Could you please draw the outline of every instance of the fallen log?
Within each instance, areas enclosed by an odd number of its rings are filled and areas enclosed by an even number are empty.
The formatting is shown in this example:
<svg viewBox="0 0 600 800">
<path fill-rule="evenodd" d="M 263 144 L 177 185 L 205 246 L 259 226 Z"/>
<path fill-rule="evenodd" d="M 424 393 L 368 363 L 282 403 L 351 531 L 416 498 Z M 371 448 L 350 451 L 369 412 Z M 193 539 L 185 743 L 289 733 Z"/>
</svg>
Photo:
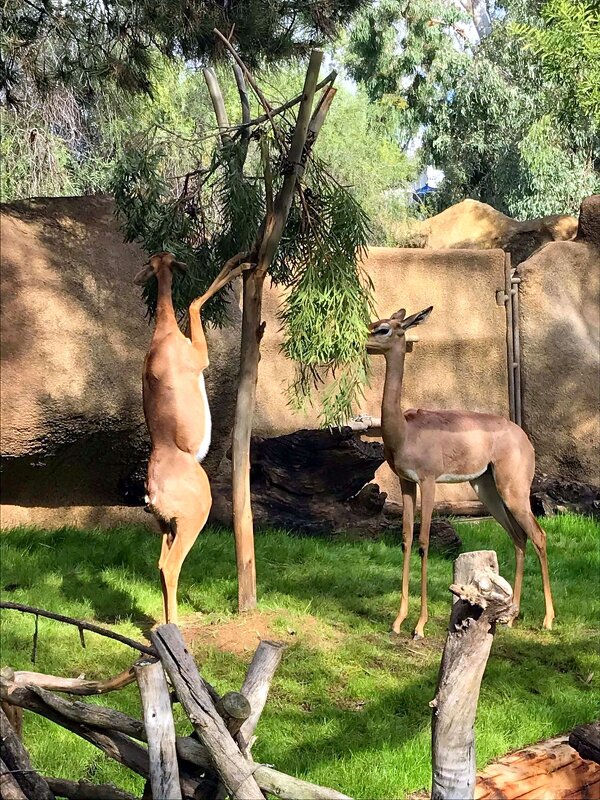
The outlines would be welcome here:
<svg viewBox="0 0 600 800">
<path fill-rule="evenodd" d="M 12 775 L 24 795 L 30 800 L 56 800 L 54 795 L 45 781 L 33 768 L 27 751 L 11 725 L 4 711 L 0 708 L 0 756 L 8 773 Z M 7 782 L 10 790 L 12 782 Z"/>
<path fill-rule="evenodd" d="M 10 686 L 6 679 L 1 679 L 0 690 L 3 698 L 8 702 L 39 714 L 69 730 L 99 748 L 109 757 L 145 778 L 149 778 L 150 773 L 148 751 L 136 743 L 128 736 L 115 729 L 100 730 L 72 719 L 73 713 L 68 716 L 57 710 L 61 703 L 70 702 L 54 696 L 51 705 L 45 702 L 39 694 L 39 687 Z M 180 784 L 186 797 L 193 797 L 200 781 L 183 772 L 180 776 Z M 102 709 L 115 715 L 116 725 L 132 727 L 132 723 L 142 724 L 140 722 L 112 709 Z"/>
<path fill-rule="evenodd" d="M 66 678 L 29 671 L 14 671 L 12 680 L 18 686 L 36 686 L 44 689 L 82 696 L 103 694 L 123 688 L 135 681 L 135 672 L 133 666 L 117 675 L 105 680 L 88 680 L 77 678 Z"/>
<path fill-rule="evenodd" d="M 253 775 L 253 767 L 244 758 L 228 731 L 223 720 L 218 713 L 204 682 L 199 674 L 194 660 L 186 648 L 180 632 L 176 625 L 167 624 L 160 626 L 151 633 L 151 640 L 174 687 L 180 701 L 192 723 L 201 742 L 210 753 L 211 760 L 220 777 L 234 800 L 263 800 L 263 796 Z"/>
<path fill-rule="evenodd" d="M 69 800 L 138 800 L 133 795 L 118 788 L 111 784 L 94 784 L 81 780 L 77 782 L 59 778 L 44 776 L 44 779 L 57 797 L 66 798 Z"/>
<path fill-rule="evenodd" d="M 249 761 L 257 783 L 263 791 L 276 796 L 282 800 L 351 800 L 348 796 L 331 788 L 323 787 L 283 773 L 270 766 Z M 190 737 L 177 737 L 177 750 L 181 759 L 192 764 L 205 768 L 210 765 L 210 759 L 207 751 L 200 742 Z"/>
<path fill-rule="evenodd" d="M 528 747 L 505 756 L 479 772 L 475 794 L 475 800 L 541 800 L 545 798 L 553 800 L 596 800 L 600 795 L 600 766 L 593 761 L 585 760 L 568 744 L 567 737 L 562 736 Z"/>
<path fill-rule="evenodd" d="M 153 798 L 168 798 L 168 800 L 181 800 L 182 796 L 180 785 L 176 748 L 176 737 L 168 686 L 160 660 L 137 664 L 135 670 L 141 698 L 144 721 L 143 725 L 148 743 L 150 782 Z"/>
<path fill-rule="evenodd" d="M 32 687 L 19 686 L 3 678 L 0 682 L 0 696 L 6 698 L 6 702 L 40 714 L 59 724 L 63 724 L 62 720 L 71 720 L 73 725 L 77 724 L 76 719 L 85 720 L 88 728 L 92 728 L 95 721 L 109 726 L 113 733 L 129 734 L 145 742 L 146 736 L 142 722 L 113 709 L 103 708 L 100 715 L 94 715 L 95 705 L 73 702 L 54 696 L 50 705 L 41 699 L 47 695 L 42 695 Z M 269 766 L 251 762 L 255 778 L 261 790 L 273 794 L 284 800 L 292 800 L 304 798 L 311 800 L 347 800 L 347 796 L 339 792 L 285 774 Z M 176 737 L 176 749 L 180 759 L 203 770 L 212 769 L 213 765 L 208 751 L 204 745 L 196 739 L 189 737 Z M 147 763 L 137 758 L 137 764 L 139 768 L 134 770 L 146 777 Z M 100 740 L 92 742 L 110 756 L 110 750 L 102 746 Z M 90 716 L 81 710 L 83 706 L 91 711 Z M 124 755 L 125 761 L 132 752 L 129 748 Z M 77 706 L 77 712 L 74 711 L 73 706 Z M 80 730 L 73 731 L 81 735 Z M 146 755 L 146 750 L 140 749 Z"/>
<path fill-rule="evenodd" d="M 474 725 L 481 683 L 493 641 L 496 623 L 509 620 L 515 613 L 510 585 L 498 575 L 497 557 L 494 551 L 478 551 L 461 554 L 454 563 L 454 582 L 449 588 L 456 598 L 452 610 L 449 628 L 441 662 L 435 698 L 432 702 L 432 800 L 468 800 L 474 796 L 476 775 Z"/>
</svg>

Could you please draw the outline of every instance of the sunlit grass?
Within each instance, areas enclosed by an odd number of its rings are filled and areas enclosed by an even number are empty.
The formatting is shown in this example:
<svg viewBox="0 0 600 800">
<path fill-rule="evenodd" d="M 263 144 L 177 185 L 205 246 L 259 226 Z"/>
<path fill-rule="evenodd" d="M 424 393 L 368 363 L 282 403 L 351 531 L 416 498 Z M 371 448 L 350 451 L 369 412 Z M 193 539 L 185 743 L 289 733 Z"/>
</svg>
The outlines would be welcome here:
<svg viewBox="0 0 600 800">
<path fill-rule="evenodd" d="M 408 636 L 418 614 L 418 554 L 414 554 L 410 615 L 405 634 L 395 639 L 388 632 L 398 606 L 402 553 L 395 540 L 309 539 L 274 531 L 258 535 L 256 543 L 260 604 L 273 632 L 291 643 L 275 678 L 254 749 L 255 757 L 289 772 L 362 798 L 399 798 L 429 784 L 430 709 L 450 607 L 451 561 L 433 553 L 430 560 L 430 621 L 425 642 L 414 644 Z M 598 716 L 600 681 L 599 632 L 599 526 L 585 517 L 565 516 L 545 521 L 557 618 L 553 632 L 541 631 L 544 608 L 539 567 L 532 548 L 528 550 L 520 620 L 514 629 L 499 628 L 483 683 L 476 727 L 478 766 L 513 748 L 569 730 Z M 156 563 L 160 541 L 145 528 L 123 528 L 109 532 L 96 531 L 15 529 L 0 536 L 2 598 L 97 621 L 141 640 L 162 612 Z M 1 664 L 68 676 L 107 677 L 130 665 L 137 655 L 125 647 L 89 633 L 84 650 L 80 647 L 77 630 L 41 619 L 37 665 L 30 665 L 33 618 L 10 611 L 2 611 Z M 209 529 L 202 534 L 184 565 L 180 586 L 180 615 L 200 624 L 219 624 L 235 618 L 236 586 L 232 534 Z M 33 715 L 26 715 L 25 739 L 34 763 L 44 774 L 115 783 L 140 795 L 143 782 L 82 741 Z M 222 691 L 239 688 L 251 651 L 240 656 L 218 650 L 205 639 L 195 645 L 195 654 L 204 675 Z M 493 522 L 457 524 L 465 550 L 494 549 L 498 554 L 501 574 L 513 581 L 513 548 L 506 534 Z M 97 700 L 140 717 L 139 697 L 132 686 Z M 185 733 L 190 727 L 178 710 L 178 728 Z"/>
</svg>

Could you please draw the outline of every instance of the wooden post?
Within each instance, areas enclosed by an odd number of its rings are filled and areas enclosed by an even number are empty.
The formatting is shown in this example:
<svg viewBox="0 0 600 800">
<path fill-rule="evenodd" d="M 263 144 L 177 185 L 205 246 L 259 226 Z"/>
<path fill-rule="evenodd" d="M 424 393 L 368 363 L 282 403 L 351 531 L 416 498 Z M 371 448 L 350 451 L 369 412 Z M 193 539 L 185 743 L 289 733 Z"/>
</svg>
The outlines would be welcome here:
<svg viewBox="0 0 600 800">
<path fill-rule="evenodd" d="M 229 692 L 222 696 L 216 705 L 216 709 L 224 721 L 230 734 L 234 737 L 238 734 L 243 723 L 247 720 L 251 713 L 251 707 L 246 697 L 241 692 Z"/>
<path fill-rule="evenodd" d="M 142 703 L 145 731 L 148 743 L 150 780 L 153 798 L 167 798 L 171 800 L 181 800 L 182 796 L 179 780 L 179 774 L 175 741 L 176 737 L 169 692 L 162 665 L 158 660 L 136 665 L 135 670 Z"/>
<path fill-rule="evenodd" d="M 54 795 L 45 781 L 32 767 L 28 753 L 21 742 L 3 710 L 0 707 L 0 756 L 7 770 L 15 779 L 24 795 L 30 800 L 56 800 Z"/>
<path fill-rule="evenodd" d="M 240 731 L 247 745 L 248 752 L 251 748 L 252 738 L 260 717 L 266 703 L 272 679 L 279 664 L 286 646 L 284 644 L 262 639 L 249 666 L 245 679 L 240 691 L 248 699 L 251 709 L 251 713 L 247 720 L 242 724 Z"/>
<path fill-rule="evenodd" d="M 217 711 L 210 695 L 198 671 L 193 658 L 186 648 L 180 631 L 175 624 L 164 624 L 151 632 L 151 639 L 171 680 L 179 699 L 195 729 L 201 742 L 209 752 L 213 764 L 233 800 L 265 800 L 253 775 L 254 766 L 245 759 L 228 731 L 223 720 Z"/>
<path fill-rule="evenodd" d="M 432 800 L 469 800 L 474 797 L 476 773 L 475 760 L 474 724 L 481 682 L 490 651 L 497 622 L 506 622 L 514 616 L 511 587 L 499 574 L 496 554 L 492 551 L 478 551 L 461 554 L 456 560 L 454 566 L 454 582 L 449 589 L 456 597 L 452 610 L 449 629 L 441 663 L 435 699 L 431 702 L 432 710 Z"/>
</svg>

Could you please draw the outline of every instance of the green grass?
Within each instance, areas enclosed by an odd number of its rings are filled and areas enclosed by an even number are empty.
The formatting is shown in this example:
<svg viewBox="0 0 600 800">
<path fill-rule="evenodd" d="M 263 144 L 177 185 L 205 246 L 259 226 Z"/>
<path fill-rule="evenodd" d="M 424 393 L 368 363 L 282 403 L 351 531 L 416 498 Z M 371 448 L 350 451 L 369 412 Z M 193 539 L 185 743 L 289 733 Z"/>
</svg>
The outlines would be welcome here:
<svg viewBox="0 0 600 800">
<path fill-rule="evenodd" d="M 305 779 L 332 786 L 359 798 L 400 798 L 429 784 L 430 709 L 450 607 L 451 560 L 434 554 L 430 558 L 430 621 L 425 642 L 413 643 L 408 636 L 418 614 L 418 554 L 413 557 L 410 615 L 404 635 L 394 639 L 388 631 L 397 610 L 402 556 L 399 544 L 388 538 L 379 541 L 295 538 L 282 532 L 259 533 L 256 543 L 260 605 L 274 632 L 292 643 L 278 671 L 258 731 L 254 757 Z M 586 518 L 566 516 L 542 521 L 548 535 L 551 574 L 557 617 L 553 632 L 542 631 L 543 597 L 538 563 L 531 546 L 528 550 L 520 620 L 514 629 L 499 628 L 482 686 L 476 729 L 478 767 L 514 748 L 563 732 L 598 716 L 600 679 L 598 586 L 600 526 Z M 162 612 L 156 563 L 160 539 L 143 528 L 122 528 L 112 532 L 20 529 L 4 532 L 0 538 L 2 597 L 106 624 L 140 640 Z M 36 667 L 30 665 L 33 617 L 3 610 L 1 662 L 17 669 L 32 669 L 67 676 L 106 677 L 130 665 L 136 656 L 127 647 L 87 633 L 85 650 L 80 647 L 77 630 L 42 618 Z M 202 533 L 184 566 L 179 592 L 181 616 L 194 614 L 194 623 L 218 625 L 234 618 L 236 588 L 232 534 L 212 530 Z M 34 715 L 26 715 L 25 737 L 34 765 L 46 774 L 115 783 L 140 795 L 143 782 L 79 739 Z M 239 688 L 251 652 L 240 656 L 215 649 L 204 636 L 193 648 L 204 675 L 222 691 Z M 496 549 L 503 576 L 513 580 L 513 550 L 506 534 L 493 522 L 457 525 L 465 550 Z M 96 700 L 140 717 L 139 699 L 134 685 Z M 176 722 L 182 734 L 191 728 L 181 715 Z"/>
</svg>

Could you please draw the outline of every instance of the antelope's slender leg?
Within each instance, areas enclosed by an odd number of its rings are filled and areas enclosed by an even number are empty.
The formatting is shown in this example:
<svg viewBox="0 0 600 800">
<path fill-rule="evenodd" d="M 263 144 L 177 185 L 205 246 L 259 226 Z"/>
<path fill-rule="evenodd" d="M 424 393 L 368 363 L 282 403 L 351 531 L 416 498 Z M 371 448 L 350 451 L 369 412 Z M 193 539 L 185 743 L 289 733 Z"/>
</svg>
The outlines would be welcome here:
<svg viewBox="0 0 600 800">
<path fill-rule="evenodd" d="M 550 583 L 546 544 L 546 534 L 540 526 L 531 511 L 529 504 L 529 500 L 527 496 L 527 504 L 522 503 L 518 505 L 507 502 L 507 506 L 516 521 L 531 540 L 539 560 L 541 569 L 545 604 L 545 616 L 543 622 L 543 628 L 550 630 L 555 616 L 553 605 Z"/>
<path fill-rule="evenodd" d="M 177 591 L 180 572 L 184 561 L 208 518 L 212 502 L 208 478 L 200 465 L 193 461 L 191 465 L 193 472 L 188 477 L 188 484 L 194 487 L 181 505 L 181 511 L 171 524 L 171 529 L 174 535 L 169 545 L 168 537 L 165 538 L 159 566 L 166 608 L 166 622 L 177 624 Z"/>
<path fill-rule="evenodd" d="M 421 497 L 421 525 L 419 539 L 419 553 L 421 557 L 421 606 L 420 615 L 416 625 L 413 638 L 419 639 L 424 637 L 424 626 L 428 620 L 427 597 L 427 579 L 428 553 L 431 521 L 435 495 L 435 479 L 429 478 L 422 481 L 420 485 Z"/>
<path fill-rule="evenodd" d="M 518 542 L 513 536 L 515 549 L 515 576 L 513 596 L 513 604 L 520 610 L 520 601 L 524 569 L 524 563 L 527 538 L 523 533 L 523 537 Z M 508 627 L 512 627 L 515 619 L 518 615 L 518 613 L 506 623 Z"/>
<path fill-rule="evenodd" d="M 513 463 L 505 461 L 495 465 L 495 483 L 502 500 L 516 524 L 521 529 L 523 537 L 530 538 L 540 562 L 545 603 L 545 614 L 542 627 L 550 630 L 555 615 L 553 605 L 550 583 L 546 544 L 546 535 L 533 514 L 530 507 L 529 493 L 533 471 L 533 464 L 522 466 L 518 461 L 516 469 Z M 525 466 L 529 467 L 525 473 Z M 515 590 L 515 596 L 519 599 Z"/>
<path fill-rule="evenodd" d="M 393 624 L 393 630 L 397 635 L 400 631 L 400 628 L 408 613 L 408 604 L 410 569 L 410 559 L 413 536 L 414 518 L 414 513 L 416 498 L 416 484 L 411 482 L 400 479 L 403 503 L 403 526 L 402 531 L 403 567 L 400 610 Z"/>
</svg>

